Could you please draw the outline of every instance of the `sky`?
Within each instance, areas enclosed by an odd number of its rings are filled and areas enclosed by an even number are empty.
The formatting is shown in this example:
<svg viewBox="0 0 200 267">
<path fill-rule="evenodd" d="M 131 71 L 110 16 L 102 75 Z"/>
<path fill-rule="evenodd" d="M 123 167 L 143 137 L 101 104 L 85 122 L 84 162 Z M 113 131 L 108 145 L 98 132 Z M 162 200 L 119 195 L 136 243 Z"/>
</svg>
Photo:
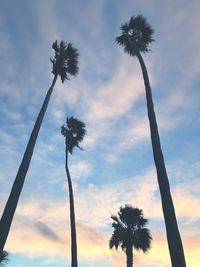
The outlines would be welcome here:
<svg viewBox="0 0 200 267">
<path fill-rule="evenodd" d="M 79 267 L 116 267 L 125 266 L 126 260 L 123 250 L 110 250 L 108 245 L 112 232 L 111 214 L 117 214 L 119 207 L 128 204 L 143 210 L 145 216 L 149 221 L 148 227 L 151 231 L 153 238 L 152 246 L 148 253 L 134 251 L 134 266 L 149 267 L 171 267 L 166 238 L 165 229 L 157 180 L 152 154 L 143 80 L 140 67 L 136 57 L 127 56 L 114 40 L 120 33 L 121 24 L 128 21 L 131 16 L 144 15 L 154 30 L 154 42 L 149 53 L 143 55 L 149 74 L 162 147 L 166 164 L 180 232 L 182 237 L 187 266 L 192 267 L 200 267 L 200 209 L 200 157 L 199 146 L 200 61 L 200 36 L 199 32 L 200 20 L 199 14 L 200 4 L 199 0 L 126 0 L 122 1 L 118 0 L 37 0 L 33 1 L 21 0 L 1 0 L 0 19 L 0 182 L 0 213 L 2 213 L 8 197 L 38 112 L 53 78 L 50 59 L 53 55 L 52 44 L 55 40 L 69 42 L 79 50 L 79 74 L 63 84 L 58 80 L 56 84 L 41 128 L 31 163 L 5 248 L 10 254 L 9 267 L 39 266 L 37 267 L 70 266 L 70 234 L 68 190 L 64 166 L 65 156 L 65 144 L 60 129 L 67 117 L 75 116 L 86 124 L 87 134 L 82 144 L 83 151 L 75 150 L 68 160 L 74 189 Z"/>
</svg>

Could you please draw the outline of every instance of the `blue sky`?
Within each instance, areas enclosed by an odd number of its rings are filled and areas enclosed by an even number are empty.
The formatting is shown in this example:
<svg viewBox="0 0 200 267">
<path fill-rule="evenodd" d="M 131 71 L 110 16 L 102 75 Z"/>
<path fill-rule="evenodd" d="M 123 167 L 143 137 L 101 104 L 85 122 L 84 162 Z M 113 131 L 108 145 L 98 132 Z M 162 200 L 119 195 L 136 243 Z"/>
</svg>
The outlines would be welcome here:
<svg viewBox="0 0 200 267">
<path fill-rule="evenodd" d="M 199 1 L 173 0 L 160 1 L 156 0 L 124 1 L 92 0 L 42 1 L 8 0 L 2 2 L 0 13 L 0 123 L 0 209 L 2 213 L 36 117 L 52 80 L 51 65 L 49 58 L 53 55 L 52 44 L 56 39 L 71 42 L 79 51 L 79 75 L 72 78 L 64 84 L 57 82 L 43 123 L 12 227 L 6 246 L 11 255 L 8 267 L 41 266 L 70 266 L 70 239 L 68 194 L 64 166 L 64 140 L 60 133 L 60 127 L 65 121 L 66 117 L 74 116 L 85 122 L 87 129 L 87 135 L 83 143 L 84 151 L 75 151 L 69 162 L 74 188 L 78 238 L 78 251 L 80 266 L 117 267 L 125 265 L 125 254 L 121 251 L 110 251 L 107 243 L 112 233 L 110 214 L 117 212 L 121 205 L 128 204 L 141 208 L 148 219 L 153 238 L 152 249 L 145 255 L 135 252 L 134 257 L 135 266 L 150 267 L 169 267 L 170 263 L 158 188 L 152 154 L 147 116 L 143 82 L 140 67 L 136 58 L 131 58 L 123 52 L 122 48 L 115 44 L 115 37 L 120 34 L 120 25 L 128 20 L 133 15 L 143 14 L 155 31 L 155 41 L 151 47 L 152 51 L 144 56 L 150 77 L 162 146 L 165 158 L 180 230 L 182 237 L 188 266 L 199 267 L 200 188 L 199 175 L 200 166 L 199 139 L 200 66 Z"/>
</svg>

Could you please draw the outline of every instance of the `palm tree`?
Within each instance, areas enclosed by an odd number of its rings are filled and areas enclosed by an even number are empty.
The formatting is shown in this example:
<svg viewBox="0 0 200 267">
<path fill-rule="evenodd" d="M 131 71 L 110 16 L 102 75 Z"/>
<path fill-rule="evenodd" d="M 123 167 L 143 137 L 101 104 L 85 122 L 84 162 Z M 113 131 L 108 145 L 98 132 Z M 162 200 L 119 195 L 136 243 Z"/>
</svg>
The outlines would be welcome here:
<svg viewBox="0 0 200 267">
<path fill-rule="evenodd" d="M 127 259 L 127 267 L 133 267 L 133 247 L 137 250 L 142 250 L 145 254 L 150 248 L 152 238 L 149 229 L 145 228 L 146 224 L 147 224 L 148 220 L 143 217 L 143 212 L 141 209 L 135 208 L 129 205 L 125 205 L 125 207 L 120 207 L 120 211 L 119 211 L 117 216 L 112 215 L 111 217 L 113 220 L 112 227 L 115 229 L 109 242 L 110 249 L 112 249 L 114 246 L 117 250 L 120 245 L 123 251 L 125 251 Z"/>
<path fill-rule="evenodd" d="M 8 252 L 4 250 L 4 252 L 3 250 L 1 254 L 0 255 L 0 266 L 2 266 L 6 265 L 9 260 L 8 258 L 9 256 Z"/>
<path fill-rule="evenodd" d="M 79 145 L 79 144 L 83 139 L 86 133 L 85 124 L 77 119 L 72 117 L 71 118 L 67 118 L 66 122 L 66 126 L 63 125 L 61 128 L 61 133 L 65 138 L 65 146 L 66 144 L 65 153 L 65 167 L 68 183 L 69 190 L 70 212 L 71 234 L 71 266 L 73 267 L 78 267 L 77 252 L 76 229 L 75 219 L 75 215 L 74 200 L 72 183 L 68 166 L 68 151 L 71 155 L 72 154 L 75 147 L 82 149 Z"/>
<path fill-rule="evenodd" d="M 161 196 L 162 206 L 166 228 L 168 244 L 171 259 L 172 267 L 186 267 L 184 252 L 176 218 L 172 197 L 170 191 L 170 187 L 160 142 L 157 123 L 154 108 L 150 84 L 146 67 L 143 59 L 141 53 L 149 52 L 149 44 L 155 40 L 152 38 L 153 30 L 146 20 L 142 15 L 138 15 L 140 16 L 133 17 L 126 23 L 121 26 L 122 35 L 116 38 L 116 42 L 123 47 L 125 52 L 132 56 L 136 56 L 138 58 L 142 71 L 145 86 L 147 106 L 149 122 L 150 126 L 151 138 L 153 153 L 154 160 L 157 172 L 157 177 Z"/>
<path fill-rule="evenodd" d="M 68 74 L 76 76 L 78 72 L 78 53 L 77 51 L 70 42 L 67 46 L 62 40 L 59 45 L 56 40 L 52 46 L 55 52 L 55 56 L 51 61 L 53 64 L 53 68 L 52 72 L 54 76 L 52 83 L 47 93 L 41 109 L 37 118 L 33 129 L 31 134 L 25 151 L 14 182 L 11 191 L 1 218 L 0 225 L 0 253 L 2 253 L 4 247 L 7 239 L 13 218 L 17 205 L 23 186 L 25 179 L 30 163 L 35 145 L 37 138 L 49 101 L 51 95 L 58 76 L 60 76 L 62 82 L 69 79 Z"/>
</svg>

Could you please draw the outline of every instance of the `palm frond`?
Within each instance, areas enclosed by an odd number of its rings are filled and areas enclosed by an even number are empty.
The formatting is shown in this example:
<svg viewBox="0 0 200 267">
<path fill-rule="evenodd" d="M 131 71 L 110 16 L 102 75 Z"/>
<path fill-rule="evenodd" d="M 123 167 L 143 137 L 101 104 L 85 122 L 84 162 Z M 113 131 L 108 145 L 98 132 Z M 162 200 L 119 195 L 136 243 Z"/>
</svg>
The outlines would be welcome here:
<svg viewBox="0 0 200 267">
<path fill-rule="evenodd" d="M 119 45 L 123 46 L 125 53 L 127 53 L 133 56 L 137 55 L 138 52 L 142 52 L 144 53 L 150 51 L 149 46 L 154 40 L 152 37 L 154 32 L 151 26 L 147 23 L 146 18 L 141 15 L 136 16 L 136 17 L 132 16 L 129 21 L 121 25 L 121 32 L 122 34 L 120 36 L 116 37 L 116 41 Z"/>
<path fill-rule="evenodd" d="M 54 52 L 58 52 L 59 48 L 57 40 L 52 44 L 52 48 L 56 51 Z"/>
<path fill-rule="evenodd" d="M 145 253 L 146 252 L 150 249 L 152 237 L 150 233 L 150 230 L 146 228 L 141 228 L 143 229 L 137 229 L 134 234 L 133 244 L 135 249 L 137 250 L 141 250 Z"/>
<path fill-rule="evenodd" d="M 112 235 L 111 239 L 109 241 L 109 247 L 111 250 L 114 246 L 117 250 L 120 244 L 120 241 L 117 237 L 116 235 Z"/>
<path fill-rule="evenodd" d="M 123 23 L 125 24 L 122 24 L 120 28 L 123 33 L 128 34 L 129 30 L 129 26 L 128 23 Z"/>
<path fill-rule="evenodd" d="M 3 265 L 7 264 L 7 263 L 9 260 L 8 256 L 9 258 L 9 253 L 8 252 L 4 250 L 4 252 L 3 250 L 1 254 L 0 255 L 0 266 L 5 266 Z"/>
<path fill-rule="evenodd" d="M 78 57 L 79 55 L 77 49 L 74 48 L 71 43 L 69 43 L 65 51 L 65 57 L 69 58 L 68 59 L 66 67 L 66 72 L 72 75 L 77 75 L 78 73 Z"/>
<path fill-rule="evenodd" d="M 114 215 L 111 215 L 111 219 L 112 219 L 118 223 L 118 217 Z"/>
<path fill-rule="evenodd" d="M 62 126 L 61 127 L 61 134 L 66 137 L 66 129 L 64 125 Z"/>
</svg>

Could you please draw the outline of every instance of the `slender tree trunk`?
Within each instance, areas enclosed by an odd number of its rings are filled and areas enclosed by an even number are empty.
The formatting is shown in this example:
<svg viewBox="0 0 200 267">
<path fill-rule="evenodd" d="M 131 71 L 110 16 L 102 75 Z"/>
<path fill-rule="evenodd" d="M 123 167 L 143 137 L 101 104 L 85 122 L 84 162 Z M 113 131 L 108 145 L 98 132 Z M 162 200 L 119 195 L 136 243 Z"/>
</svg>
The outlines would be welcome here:
<svg viewBox="0 0 200 267">
<path fill-rule="evenodd" d="M 74 201 L 73 192 L 72 183 L 68 166 L 68 153 L 67 140 L 67 136 L 66 138 L 66 158 L 65 167 L 67 176 L 69 191 L 70 210 L 70 216 L 71 234 L 71 267 L 76 267 L 78 266 L 77 253 L 77 249 L 76 232 L 75 215 Z"/>
<path fill-rule="evenodd" d="M 47 108 L 52 91 L 57 79 L 58 75 L 55 75 L 52 83 L 47 93 L 41 109 L 37 118 L 33 129 L 31 134 L 25 151 L 14 182 L 8 199 L 1 218 L 0 223 L 0 254 L 1 254 L 3 250 L 9 233 L 13 218 L 18 202 L 24 183 L 25 179 L 30 163 L 37 138 L 42 122 L 44 116 Z"/>
<path fill-rule="evenodd" d="M 126 248 L 126 253 L 127 263 L 127 267 L 133 267 L 133 250 L 132 246 L 130 246 Z"/>
<path fill-rule="evenodd" d="M 162 207 L 163 211 L 166 228 L 167 237 L 169 250 L 171 259 L 172 267 L 186 267 L 184 252 L 176 218 L 173 202 L 170 191 L 170 187 L 165 165 L 164 160 L 163 154 L 161 148 L 160 140 L 158 130 L 152 97 L 151 89 L 147 71 L 145 64 L 141 55 L 138 52 L 137 56 L 141 66 L 142 70 L 145 87 L 147 104 L 148 115 L 150 127 L 152 147 L 153 149 L 153 155 L 157 173 L 157 177 L 161 196 Z"/>
</svg>

